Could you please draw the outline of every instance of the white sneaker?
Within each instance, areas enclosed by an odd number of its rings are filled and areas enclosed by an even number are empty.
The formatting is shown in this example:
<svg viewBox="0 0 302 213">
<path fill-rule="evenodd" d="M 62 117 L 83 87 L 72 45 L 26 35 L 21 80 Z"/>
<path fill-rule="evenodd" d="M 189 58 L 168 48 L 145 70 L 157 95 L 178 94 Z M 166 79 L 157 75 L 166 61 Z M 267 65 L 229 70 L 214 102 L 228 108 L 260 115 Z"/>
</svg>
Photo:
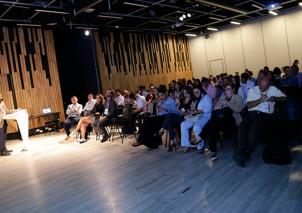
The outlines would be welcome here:
<svg viewBox="0 0 302 213">
<path fill-rule="evenodd" d="M 86 139 L 82 139 L 79 141 L 77 141 L 81 144 L 86 142 Z"/>
</svg>

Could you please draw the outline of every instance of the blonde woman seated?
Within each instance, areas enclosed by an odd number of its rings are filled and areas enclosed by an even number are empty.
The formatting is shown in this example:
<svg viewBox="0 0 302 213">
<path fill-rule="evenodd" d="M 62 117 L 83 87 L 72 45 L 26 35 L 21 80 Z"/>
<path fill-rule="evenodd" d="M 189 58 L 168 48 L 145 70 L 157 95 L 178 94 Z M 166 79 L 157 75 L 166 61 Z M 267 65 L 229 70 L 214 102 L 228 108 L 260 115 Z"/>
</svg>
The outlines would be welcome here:
<svg viewBox="0 0 302 213">
<path fill-rule="evenodd" d="M 86 116 L 81 118 L 76 128 L 71 134 L 73 135 L 77 134 L 75 133 L 80 130 L 81 132 L 81 141 L 80 139 L 79 143 L 84 143 L 87 141 L 86 134 L 86 130 L 88 126 L 96 121 L 104 112 L 104 99 L 102 95 L 100 94 L 99 93 L 96 97 L 96 102 L 93 109 L 91 110 L 90 114 Z"/>
</svg>

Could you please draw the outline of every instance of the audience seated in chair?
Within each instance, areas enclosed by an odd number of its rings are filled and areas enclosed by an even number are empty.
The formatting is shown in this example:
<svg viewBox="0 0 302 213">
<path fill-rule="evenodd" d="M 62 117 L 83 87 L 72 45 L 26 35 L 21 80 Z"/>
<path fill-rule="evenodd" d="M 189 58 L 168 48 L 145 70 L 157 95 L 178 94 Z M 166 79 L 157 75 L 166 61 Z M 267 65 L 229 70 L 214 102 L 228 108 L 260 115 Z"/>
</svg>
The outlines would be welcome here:
<svg viewBox="0 0 302 213">
<path fill-rule="evenodd" d="M 159 134 L 162 135 L 164 134 L 164 130 L 167 130 L 169 134 L 169 140 L 168 151 L 173 151 L 173 149 L 176 149 L 178 145 L 176 140 L 175 129 L 179 127 L 181 122 L 184 120 L 184 115 L 188 114 L 190 112 L 193 99 L 192 98 L 192 90 L 189 86 L 183 90 L 183 99 L 176 99 L 180 101 L 180 102 L 178 106 L 178 111 L 168 113 L 166 118 L 161 129 L 159 130 Z"/>
<path fill-rule="evenodd" d="M 167 114 L 173 112 L 178 113 L 177 106 L 176 102 L 171 98 L 168 96 L 167 89 L 165 85 L 160 85 L 158 91 L 159 97 L 157 107 L 157 111 L 156 115 L 147 117 L 145 117 L 143 124 L 140 131 L 138 132 L 140 133 L 137 142 L 132 145 L 134 146 L 138 146 L 142 144 L 146 146 L 150 149 L 158 148 L 158 147 L 161 143 L 161 139 L 156 141 L 154 140 L 153 139 L 160 129 L 165 119 Z"/>
<path fill-rule="evenodd" d="M 187 116 L 185 116 L 185 120 L 181 123 L 181 145 L 184 149 L 184 152 L 187 152 L 188 150 L 192 145 L 190 141 L 190 130 L 193 126 L 193 130 L 195 137 L 195 142 L 192 144 L 197 147 L 198 151 L 201 153 L 205 152 L 204 151 L 204 142 L 200 135 L 205 125 L 207 124 L 211 117 L 212 107 L 212 99 L 209 95 L 205 94 L 201 94 L 201 90 L 198 88 L 194 88 L 193 93 L 195 100 L 194 104 L 195 106 L 191 110 Z"/>
<path fill-rule="evenodd" d="M 105 127 L 111 124 L 117 116 L 117 105 L 115 101 L 114 100 L 114 92 L 111 90 L 107 90 L 106 93 L 105 97 L 104 110 L 104 115 L 99 118 L 96 122 L 97 123 L 93 125 L 95 130 L 98 135 L 103 135 L 101 142 L 103 142 L 107 141 L 110 137 L 110 136 Z"/>
<path fill-rule="evenodd" d="M 225 90 L 224 95 L 221 96 L 218 102 L 214 107 L 211 118 L 209 122 L 210 130 L 210 146 L 211 158 L 213 161 L 218 159 L 217 152 L 217 143 L 219 131 L 223 130 L 227 131 L 228 130 L 232 130 L 232 128 L 239 126 L 242 120 L 241 114 L 240 113 L 244 106 L 242 98 L 240 95 L 235 94 L 235 87 L 233 83 L 230 83 L 225 86 Z"/>
<path fill-rule="evenodd" d="M 252 153 L 256 144 L 259 140 L 262 134 L 268 126 L 272 117 L 274 110 L 275 102 L 280 101 L 285 101 L 286 97 L 279 89 L 271 85 L 271 78 L 265 74 L 260 80 L 258 79 L 259 86 L 255 86 L 250 89 L 248 93 L 247 101 L 248 113 L 241 123 L 239 127 L 238 136 L 238 145 L 237 150 L 233 156 L 234 161 L 241 167 L 244 167 L 246 163 L 250 160 Z"/>
<path fill-rule="evenodd" d="M 117 89 L 115 91 L 115 95 L 114 99 L 117 104 L 117 106 L 125 106 L 125 98 L 122 94 L 121 90 Z"/>
<path fill-rule="evenodd" d="M 144 109 L 146 102 L 145 97 L 140 95 L 139 93 L 135 94 L 134 93 L 130 93 L 129 96 L 129 102 L 133 104 L 135 108 L 132 112 L 132 116 L 131 123 L 133 129 L 135 129 L 136 120 L 138 123 L 139 130 L 141 128 L 142 124 L 142 118 L 141 114 L 144 110 Z"/>
<path fill-rule="evenodd" d="M 91 93 L 89 93 L 87 99 L 88 97 L 88 100 L 85 105 L 83 109 L 83 113 L 82 111 L 83 116 L 85 116 L 89 115 L 91 110 L 93 109 L 96 102 L 95 98 L 94 100 L 94 95 Z"/>
<path fill-rule="evenodd" d="M 67 135 L 68 136 L 64 139 L 67 140 L 68 140 L 70 135 L 70 128 L 80 120 L 80 116 L 83 109 L 82 105 L 78 103 L 78 99 L 76 96 L 72 96 L 71 99 L 71 104 L 69 105 L 68 106 L 66 111 L 67 117 L 64 121 L 63 123 L 63 127 Z"/>
<path fill-rule="evenodd" d="M 255 85 L 255 83 L 253 81 L 249 80 L 249 75 L 246 73 L 242 73 L 241 76 L 241 81 L 240 86 L 238 90 L 238 95 L 242 97 L 244 105 L 245 104 L 246 104 L 247 95 L 250 88 L 254 87 Z"/>
<path fill-rule="evenodd" d="M 101 115 L 102 116 L 104 112 L 104 102 L 103 104 L 104 99 L 102 95 L 100 94 L 99 93 L 96 97 L 96 101 L 94 105 L 94 108 L 90 111 L 88 112 L 90 113 L 80 119 L 76 128 L 72 133 L 72 135 L 76 134 L 80 129 L 81 133 L 81 139 L 78 143 L 82 143 L 86 142 L 87 138 L 86 130 L 89 125 L 92 124 L 93 127 L 95 127 Z"/>
</svg>

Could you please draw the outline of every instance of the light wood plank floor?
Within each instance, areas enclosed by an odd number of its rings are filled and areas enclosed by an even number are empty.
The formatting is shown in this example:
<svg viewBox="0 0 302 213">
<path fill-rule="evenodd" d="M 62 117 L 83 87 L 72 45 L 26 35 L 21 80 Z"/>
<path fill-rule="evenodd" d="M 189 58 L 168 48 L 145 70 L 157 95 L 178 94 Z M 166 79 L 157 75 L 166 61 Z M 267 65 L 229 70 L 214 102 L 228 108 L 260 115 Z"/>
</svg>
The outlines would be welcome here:
<svg viewBox="0 0 302 213">
<path fill-rule="evenodd" d="M 209 155 L 200 155 L 195 152 L 185 154 L 178 152 L 169 153 L 162 148 L 148 152 L 144 146 L 134 148 L 130 145 L 134 140 L 129 136 L 122 145 L 120 139 L 116 139 L 112 142 L 101 143 L 95 141 L 93 135 L 91 140 L 84 144 L 79 144 L 74 141 L 64 142 L 64 134 L 55 134 L 51 136 L 32 136 L 27 152 L 20 152 L 22 145 L 20 141 L 8 141 L 8 147 L 15 150 L 12 156 L 6 157 L 0 157 L 0 212 L 128 212 L 208 212 L 212 213 L 219 212 L 255 212 L 260 213 L 275 212 L 302 212 L 302 145 L 292 148 L 294 163 L 288 166 L 265 165 L 261 158 L 262 147 L 258 147 L 251 163 L 244 169 L 236 167 L 231 158 L 232 146 L 226 142 L 224 149 L 220 149 L 219 160 L 213 163 L 209 160 Z"/>
</svg>

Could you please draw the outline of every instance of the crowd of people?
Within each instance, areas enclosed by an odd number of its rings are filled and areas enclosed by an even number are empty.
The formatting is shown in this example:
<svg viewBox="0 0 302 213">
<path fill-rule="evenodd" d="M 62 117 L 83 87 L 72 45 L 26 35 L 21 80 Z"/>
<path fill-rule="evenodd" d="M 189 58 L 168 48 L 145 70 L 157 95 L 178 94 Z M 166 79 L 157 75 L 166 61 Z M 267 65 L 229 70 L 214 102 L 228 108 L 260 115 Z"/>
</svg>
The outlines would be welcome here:
<svg viewBox="0 0 302 213">
<path fill-rule="evenodd" d="M 286 66 L 281 69 L 277 67 L 272 71 L 266 65 L 255 78 L 251 71 L 246 70 L 241 74 L 229 75 L 225 73 L 207 78 L 188 80 L 183 79 L 171 81 L 168 86 L 164 85 L 155 86 L 151 84 L 147 90 L 144 86 L 140 86 L 137 91 L 133 92 L 118 89 L 114 90 L 108 89 L 104 94 L 88 95 L 88 100 L 84 107 L 79 103 L 76 96 L 71 96 L 71 103 L 67 108 L 66 113 L 67 117 L 63 123 L 62 131 L 66 132 L 66 140 L 73 136 L 80 134 L 79 144 L 87 141 L 89 127 L 94 131 L 101 142 L 107 141 L 111 136 L 107 126 L 122 120 L 122 131 L 126 134 L 138 134 L 138 139 L 131 145 L 135 147 L 144 145 L 151 149 L 157 148 L 162 142 L 162 137 L 166 131 L 168 135 L 167 151 L 172 151 L 178 149 L 185 153 L 197 149 L 199 153 L 204 154 L 206 145 L 204 140 L 207 134 L 209 141 L 209 150 L 212 161 L 218 160 L 217 143 L 220 131 L 234 130 L 236 151 L 233 156 L 235 162 L 242 167 L 251 159 L 251 155 L 262 133 L 269 124 L 271 117 L 275 110 L 275 103 L 286 100 L 286 95 L 279 89 L 285 87 L 302 87 L 302 75 L 299 71 L 299 61 L 295 60 L 293 66 Z M 1 154 L 7 154 L 5 142 L 1 142 Z M 76 125 L 75 129 L 71 133 L 70 129 Z"/>
<path fill-rule="evenodd" d="M 255 78 L 251 71 L 246 70 L 241 74 L 229 75 L 225 73 L 207 78 L 188 80 L 183 79 L 171 81 L 168 86 L 164 85 L 155 86 L 151 84 L 148 89 L 141 85 L 135 93 L 124 90 L 107 90 L 104 95 L 98 94 L 95 99 L 92 94 L 88 94 L 88 100 L 84 107 L 77 102 L 77 98 L 73 96 L 66 112 L 67 117 L 63 125 L 68 139 L 73 135 L 81 133 L 80 143 L 85 143 L 87 139 L 87 128 L 90 124 L 97 136 L 101 136 L 101 142 L 107 141 L 110 137 L 106 127 L 115 122 L 117 118 L 124 118 L 122 130 L 127 134 L 135 133 L 139 135 L 137 139 L 132 145 L 135 147 L 144 145 L 151 149 L 157 148 L 162 142 L 162 136 L 166 131 L 168 135 L 167 151 L 172 151 L 179 148 L 183 152 L 189 152 L 196 148 L 202 155 L 205 151 L 205 135 L 209 136 L 209 150 L 213 161 L 218 160 L 217 143 L 220 131 L 234 130 L 236 151 L 233 156 L 235 162 L 242 167 L 251 159 L 251 155 L 262 133 L 268 126 L 275 109 L 275 102 L 286 101 L 286 95 L 279 89 L 285 87 L 302 87 L 301 74 L 299 70 L 299 61 L 295 60 L 293 66 L 286 66 L 281 69 L 277 67 L 271 71 L 266 65 Z M 77 123 L 74 131 L 70 134 L 70 128 Z"/>
</svg>

